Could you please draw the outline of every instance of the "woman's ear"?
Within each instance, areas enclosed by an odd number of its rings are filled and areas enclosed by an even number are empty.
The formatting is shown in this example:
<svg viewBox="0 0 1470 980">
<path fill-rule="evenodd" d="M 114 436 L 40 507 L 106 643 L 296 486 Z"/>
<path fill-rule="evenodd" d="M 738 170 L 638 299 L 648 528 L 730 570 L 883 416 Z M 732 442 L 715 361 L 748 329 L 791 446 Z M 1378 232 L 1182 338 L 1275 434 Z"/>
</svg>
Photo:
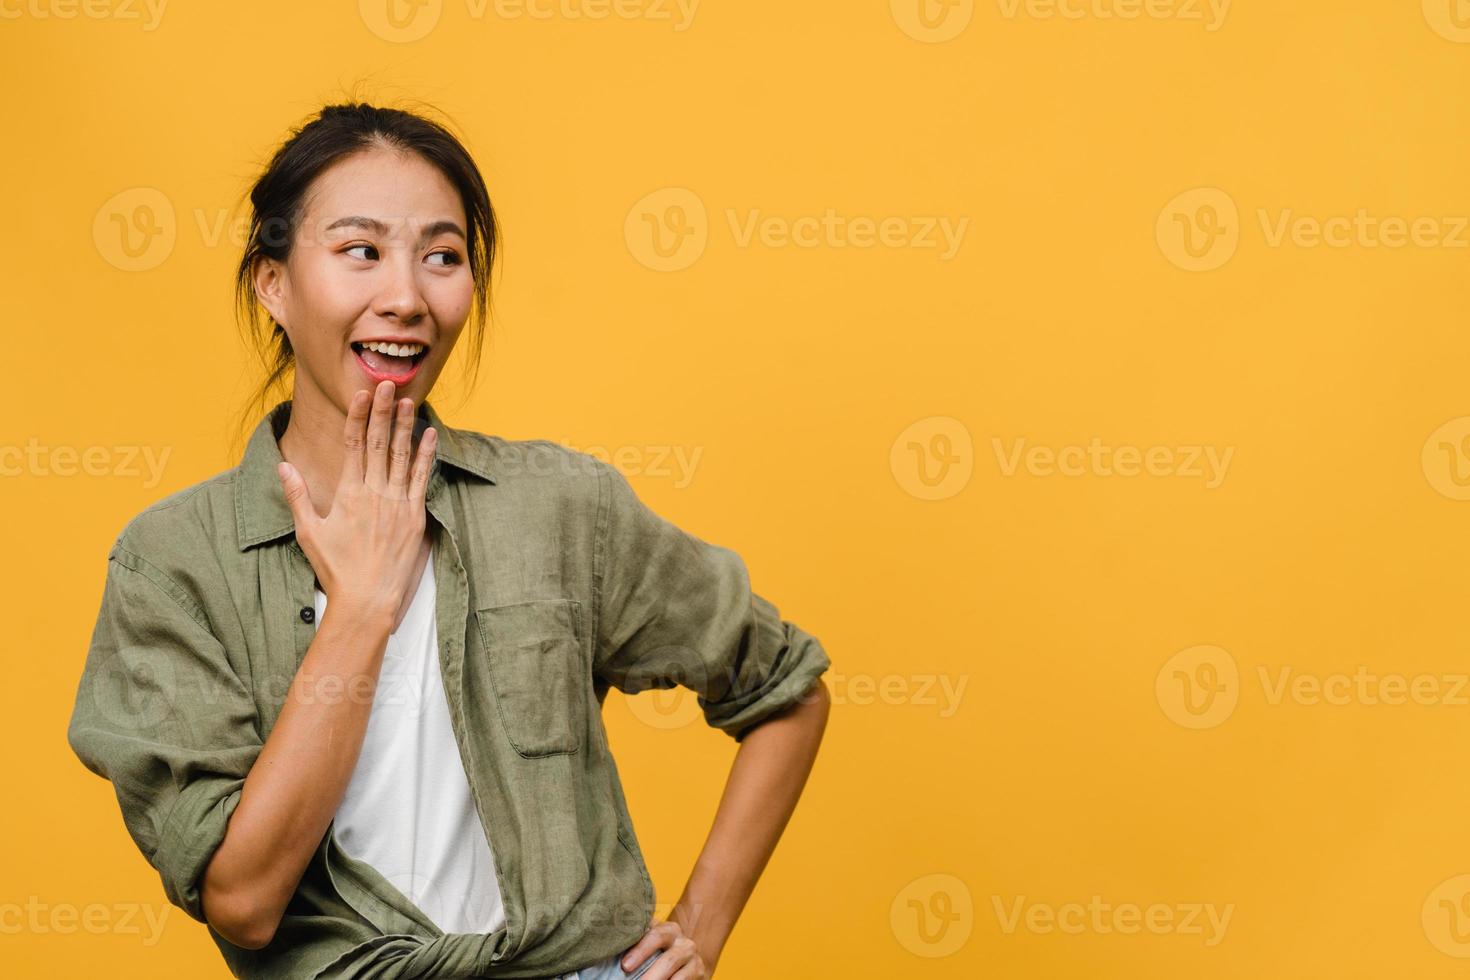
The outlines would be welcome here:
<svg viewBox="0 0 1470 980">
<path fill-rule="evenodd" d="M 275 322 L 286 329 L 286 325 L 283 317 L 284 270 L 277 261 L 269 257 L 257 257 L 252 274 L 256 296 Z"/>
</svg>

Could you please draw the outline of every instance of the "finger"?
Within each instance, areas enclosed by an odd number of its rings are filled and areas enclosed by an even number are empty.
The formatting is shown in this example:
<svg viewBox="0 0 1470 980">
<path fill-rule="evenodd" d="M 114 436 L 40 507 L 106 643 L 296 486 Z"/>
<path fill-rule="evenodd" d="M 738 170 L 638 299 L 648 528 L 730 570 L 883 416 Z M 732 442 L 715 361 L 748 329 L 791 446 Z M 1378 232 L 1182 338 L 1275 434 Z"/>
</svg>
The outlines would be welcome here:
<svg viewBox="0 0 1470 980">
<path fill-rule="evenodd" d="M 408 490 L 409 500 L 422 501 L 426 495 L 426 488 L 430 476 L 434 454 L 437 444 L 437 431 L 429 426 L 421 437 Z"/>
<path fill-rule="evenodd" d="M 627 973 L 637 969 L 654 950 L 664 948 L 673 941 L 668 929 L 661 925 L 655 925 L 632 947 L 622 956 L 621 963 L 623 968 Z"/>
<path fill-rule="evenodd" d="M 391 381 L 382 381 L 375 388 L 367 429 L 365 457 L 365 475 L 367 484 L 380 492 L 386 488 L 387 476 L 387 454 L 390 438 L 394 386 Z"/>
<path fill-rule="evenodd" d="M 298 539 L 304 527 L 309 528 L 312 521 L 316 516 L 311 506 L 309 495 L 304 480 L 291 464 L 283 461 L 277 466 L 277 472 L 282 484 L 286 501 L 292 513 Z"/>
<path fill-rule="evenodd" d="M 688 980 L 694 973 L 686 973 L 681 967 L 687 968 L 694 963 L 692 956 L 681 956 L 679 949 L 671 948 L 658 951 L 651 965 L 638 980 L 671 980 L 676 976 L 684 980 Z"/>
<path fill-rule="evenodd" d="M 396 419 L 393 430 L 388 475 L 388 484 L 396 496 L 404 495 L 407 478 L 412 460 L 412 434 L 414 419 L 414 404 L 410 398 L 401 398 L 396 403 Z"/>
<path fill-rule="evenodd" d="M 339 483 L 342 488 L 352 484 L 360 485 L 364 478 L 364 468 L 363 457 L 365 442 L 366 425 L 371 398 L 368 392 L 359 389 L 350 400 L 343 433 L 344 443 L 344 462 Z"/>
</svg>

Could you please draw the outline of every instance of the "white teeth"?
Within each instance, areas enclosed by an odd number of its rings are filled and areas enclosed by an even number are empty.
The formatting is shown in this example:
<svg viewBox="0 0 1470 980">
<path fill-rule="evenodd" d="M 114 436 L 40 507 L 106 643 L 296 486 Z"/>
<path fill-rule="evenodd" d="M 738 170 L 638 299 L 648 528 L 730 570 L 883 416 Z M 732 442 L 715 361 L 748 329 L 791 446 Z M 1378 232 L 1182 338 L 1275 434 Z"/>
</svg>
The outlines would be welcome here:
<svg viewBox="0 0 1470 980">
<path fill-rule="evenodd" d="M 424 349 L 424 344 L 405 344 L 401 345 L 391 343 L 367 342 L 362 344 L 363 348 L 374 350 L 391 356 L 402 357 L 414 356 Z"/>
</svg>

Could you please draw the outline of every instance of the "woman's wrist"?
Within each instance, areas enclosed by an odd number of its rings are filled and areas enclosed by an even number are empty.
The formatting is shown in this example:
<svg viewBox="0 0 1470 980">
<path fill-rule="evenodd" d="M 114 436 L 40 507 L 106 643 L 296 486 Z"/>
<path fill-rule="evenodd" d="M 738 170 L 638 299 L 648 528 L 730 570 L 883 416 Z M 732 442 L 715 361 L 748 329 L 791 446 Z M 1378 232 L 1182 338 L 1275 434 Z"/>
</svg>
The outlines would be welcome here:
<svg viewBox="0 0 1470 980">
<path fill-rule="evenodd" d="M 670 911 L 669 919 L 678 923 L 682 932 L 693 940 L 707 967 L 712 971 L 733 927 L 729 917 L 698 903 L 691 903 L 682 898 Z"/>
<path fill-rule="evenodd" d="M 343 599 L 336 602 L 328 601 L 319 628 L 326 628 L 330 622 L 333 629 L 347 629 L 356 633 L 365 633 L 375 638 L 381 635 L 385 639 L 391 634 L 395 611 L 383 605 Z"/>
</svg>

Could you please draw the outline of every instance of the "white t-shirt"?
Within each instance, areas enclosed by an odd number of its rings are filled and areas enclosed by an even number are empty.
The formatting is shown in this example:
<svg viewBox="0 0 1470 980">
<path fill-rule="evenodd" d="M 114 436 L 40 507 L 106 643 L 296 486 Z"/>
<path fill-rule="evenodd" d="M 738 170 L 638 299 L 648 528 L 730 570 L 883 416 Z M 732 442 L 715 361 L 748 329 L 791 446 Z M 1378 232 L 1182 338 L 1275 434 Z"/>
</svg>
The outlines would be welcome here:
<svg viewBox="0 0 1470 980">
<path fill-rule="evenodd" d="M 436 543 L 402 624 L 389 636 L 360 755 L 345 795 L 335 813 L 334 834 L 341 849 L 379 871 L 446 933 L 488 933 L 506 924 L 493 856 L 475 807 L 451 722 L 439 662 L 434 573 Z M 315 590 L 316 624 L 321 624 L 328 599 L 319 588 Z"/>
</svg>

